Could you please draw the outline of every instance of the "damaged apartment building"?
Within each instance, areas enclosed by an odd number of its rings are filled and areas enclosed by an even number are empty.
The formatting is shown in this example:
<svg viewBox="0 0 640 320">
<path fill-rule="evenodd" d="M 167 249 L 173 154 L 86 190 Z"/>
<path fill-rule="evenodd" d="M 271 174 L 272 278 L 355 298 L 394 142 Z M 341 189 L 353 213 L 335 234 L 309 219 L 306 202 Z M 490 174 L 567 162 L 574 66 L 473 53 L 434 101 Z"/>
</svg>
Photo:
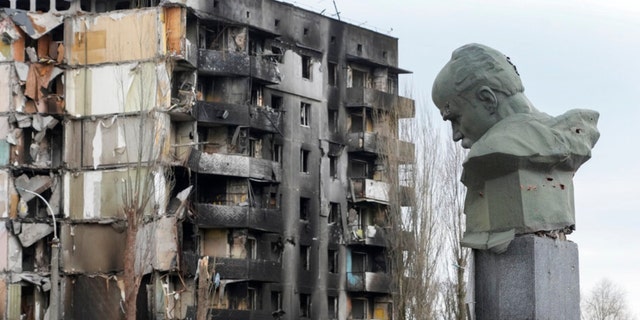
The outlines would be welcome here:
<svg viewBox="0 0 640 320">
<path fill-rule="evenodd" d="M 401 186 L 393 177 L 397 167 L 414 161 L 414 145 L 398 139 L 397 121 L 414 117 L 414 101 L 398 95 L 398 75 L 409 72 L 398 68 L 398 46 L 395 38 L 274 0 L 0 0 L 0 222 L 0 312 L 3 319 L 124 319 L 125 301 L 135 300 L 137 319 L 393 319 L 394 274 L 387 261 L 391 229 L 387 224 L 391 206 L 405 206 L 411 201 L 392 196 Z M 125 297 L 125 253 L 133 249 L 140 286 L 136 296 Z M 128 214 L 139 215 L 135 237 L 128 239 Z M 400 161 L 389 164 L 390 152 Z"/>
</svg>

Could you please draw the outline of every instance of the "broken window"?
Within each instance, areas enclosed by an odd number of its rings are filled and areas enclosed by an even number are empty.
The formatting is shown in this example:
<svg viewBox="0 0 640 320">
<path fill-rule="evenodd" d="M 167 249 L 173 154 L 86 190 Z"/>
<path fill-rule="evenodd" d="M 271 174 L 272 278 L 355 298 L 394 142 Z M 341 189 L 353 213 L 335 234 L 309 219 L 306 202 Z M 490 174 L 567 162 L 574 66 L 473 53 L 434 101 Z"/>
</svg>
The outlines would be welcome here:
<svg viewBox="0 0 640 320">
<path fill-rule="evenodd" d="M 284 102 L 283 97 L 278 95 L 273 95 L 272 93 L 271 98 L 271 105 L 270 107 L 276 110 L 282 110 Z"/>
<path fill-rule="evenodd" d="M 247 253 L 247 254 L 246 258 L 255 260 L 257 257 L 257 249 L 256 251 L 257 246 L 256 239 L 253 237 L 247 237 L 246 240 L 245 245 Z"/>
<path fill-rule="evenodd" d="M 367 313 L 368 305 L 368 301 L 365 299 L 358 299 L 352 298 L 351 301 L 352 308 L 351 313 L 351 317 L 354 319 L 368 319 L 368 311 Z"/>
<path fill-rule="evenodd" d="M 354 273 L 363 273 L 367 271 L 367 257 L 366 253 L 360 252 L 352 252 L 352 268 L 351 272 Z"/>
<path fill-rule="evenodd" d="M 300 107 L 300 125 L 305 126 L 309 126 L 310 124 L 310 116 L 311 106 L 309 103 L 301 102 Z"/>
<path fill-rule="evenodd" d="M 277 192 L 270 192 L 270 194 L 268 208 L 275 209 L 279 208 L 279 205 L 278 196 Z"/>
<path fill-rule="evenodd" d="M 215 89 L 215 78 L 208 76 L 198 75 L 197 86 L 197 92 L 196 96 L 197 100 L 208 101 L 215 101 L 216 97 L 220 95 Z"/>
<path fill-rule="evenodd" d="M 200 30 L 199 35 L 200 47 L 206 49 L 220 51 L 245 52 L 246 48 L 246 28 L 242 27 L 235 27 L 217 22 L 207 24 L 202 24 Z"/>
<path fill-rule="evenodd" d="M 275 312 L 281 310 L 282 310 L 282 296 L 281 292 L 277 291 L 272 291 L 271 294 L 271 310 L 273 310 Z"/>
<path fill-rule="evenodd" d="M 340 209 L 340 203 L 332 202 L 330 202 L 330 208 L 329 212 L 328 221 L 329 224 L 333 223 L 337 223 L 341 214 Z"/>
<path fill-rule="evenodd" d="M 355 88 L 366 88 L 370 87 L 368 84 L 368 75 L 366 72 L 354 69 L 352 71 L 352 87 Z"/>
<path fill-rule="evenodd" d="M 301 57 L 302 61 L 301 65 L 302 67 L 302 78 L 307 79 L 311 80 L 312 72 L 312 61 L 310 56 L 306 56 L 304 55 Z"/>
<path fill-rule="evenodd" d="M 272 161 L 280 163 L 282 163 L 282 145 L 276 144 L 273 145 L 272 154 Z"/>
<path fill-rule="evenodd" d="M 255 158 L 262 158 L 261 155 L 261 147 L 262 141 L 254 138 L 250 138 L 249 141 L 249 156 Z"/>
<path fill-rule="evenodd" d="M 386 273 L 387 271 L 387 266 L 385 254 L 383 251 L 381 251 L 374 255 L 373 258 L 371 269 L 370 271 L 375 272 L 379 272 Z"/>
<path fill-rule="evenodd" d="M 258 208 L 264 208 L 275 209 L 279 207 L 278 198 L 278 185 L 269 183 L 263 183 L 256 181 L 251 181 L 249 185 L 250 187 L 250 206 Z"/>
<path fill-rule="evenodd" d="M 328 272 L 331 273 L 338 273 L 338 251 L 336 250 L 330 250 L 332 249 L 328 250 Z"/>
<path fill-rule="evenodd" d="M 328 65 L 328 85 L 332 86 L 336 86 L 337 84 L 337 65 L 338 64 L 329 62 Z"/>
<path fill-rule="evenodd" d="M 310 205 L 310 200 L 309 198 L 301 197 L 300 200 L 300 209 L 299 216 L 300 220 L 304 221 L 308 221 L 309 217 Z"/>
<path fill-rule="evenodd" d="M 364 131 L 364 118 L 362 114 L 355 114 L 355 113 L 350 115 L 351 123 L 350 128 L 350 132 L 355 133 L 359 133 Z"/>
<path fill-rule="evenodd" d="M 311 296 L 308 294 L 300 294 L 300 317 L 305 318 L 310 318 L 311 316 Z"/>
<path fill-rule="evenodd" d="M 368 176 L 368 163 L 365 161 L 355 159 L 351 159 L 349 168 L 350 174 L 349 173 L 350 178 L 367 178 Z"/>
<path fill-rule="evenodd" d="M 255 83 L 252 84 L 251 95 L 251 103 L 252 105 L 262 107 L 263 105 L 263 86 Z"/>
<path fill-rule="evenodd" d="M 249 44 L 249 54 L 253 56 L 258 56 L 263 54 L 264 48 L 265 38 L 261 37 L 255 33 L 251 32 L 249 36 L 250 37 Z M 248 10 L 246 14 L 249 14 Z"/>
<path fill-rule="evenodd" d="M 257 310 L 262 309 L 261 305 L 260 292 L 259 288 L 249 287 L 247 291 L 248 309 L 251 310 Z"/>
<path fill-rule="evenodd" d="M 300 258 L 302 270 L 306 270 L 306 271 L 310 270 L 310 246 L 306 246 L 302 245 L 300 247 Z"/>
<path fill-rule="evenodd" d="M 357 51 L 358 55 L 361 55 L 363 50 L 363 48 L 362 44 L 357 44 Z"/>
<path fill-rule="evenodd" d="M 330 177 L 335 179 L 338 178 L 338 157 L 336 156 L 329 156 L 330 168 L 329 172 L 330 176 Z"/>
<path fill-rule="evenodd" d="M 334 320 L 338 318 L 337 314 L 338 306 L 338 301 L 337 297 L 332 296 L 328 296 L 327 298 L 328 306 L 328 317 L 330 320 Z"/>
<path fill-rule="evenodd" d="M 228 308 L 238 310 L 246 310 L 248 307 L 248 300 L 247 302 L 249 288 L 247 282 L 238 282 L 236 283 L 231 283 L 226 286 L 226 294 L 228 301 Z"/>
<path fill-rule="evenodd" d="M 300 172 L 307 173 L 309 173 L 309 166 L 308 161 L 309 163 L 309 157 L 310 151 L 302 149 L 300 151 Z"/>
<path fill-rule="evenodd" d="M 328 113 L 328 128 L 330 133 L 334 133 L 337 132 L 338 124 L 338 110 L 329 110 Z"/>
</svg>

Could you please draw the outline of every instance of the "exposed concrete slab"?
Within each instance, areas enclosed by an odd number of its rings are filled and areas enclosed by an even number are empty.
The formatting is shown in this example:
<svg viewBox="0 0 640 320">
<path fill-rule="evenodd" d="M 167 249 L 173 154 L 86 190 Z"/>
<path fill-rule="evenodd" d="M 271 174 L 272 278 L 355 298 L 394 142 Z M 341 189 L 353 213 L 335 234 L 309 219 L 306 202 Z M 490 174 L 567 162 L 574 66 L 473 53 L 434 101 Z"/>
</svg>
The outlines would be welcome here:
<svg viewBox="0 0 640 320">
<path fill-rule="evenodd" d="M 561 241 L 530 235 L 524 235 L 514 239 L 505 253 L 497 254 L 488 251 L 474 250 L 475 266 L 475 307 L 477 320 L 522 319 L 580 319 L 580 301 L 578 255 L 577 244 L 569 241 Z"/>
<path fill-rule="evenodd" d="M 18 191 L 23 199 L 27 202 L 34 198 L 36 196 L 32 193 L 22 190 L 25 189 L 40 194 L 51 187 L 53 182 L 50 176 L 39 175 L 29 178 L 24 174 L 19 177 L 15 179 L 15 185 L 18 189 Z"/>
<path fill-rule="evenodd" d="M 43 223 L 24 223 L 21 227 L 21 231 L 18 237 L 23 247 L 29 247 L 39 240 L 51 233 L 54 229 L 49 224 Z"/>
</svg>

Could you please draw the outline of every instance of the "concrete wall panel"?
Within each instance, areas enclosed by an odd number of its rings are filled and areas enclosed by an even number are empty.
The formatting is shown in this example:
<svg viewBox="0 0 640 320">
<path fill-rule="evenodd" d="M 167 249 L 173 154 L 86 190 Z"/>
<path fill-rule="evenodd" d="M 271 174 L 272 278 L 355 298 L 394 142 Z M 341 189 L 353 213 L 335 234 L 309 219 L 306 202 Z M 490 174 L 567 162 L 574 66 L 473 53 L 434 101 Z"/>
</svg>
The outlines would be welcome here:
<svg viewBox="0 0 640 320">
<path fill-rule="evenodd" d="M 170 79 L 166 65 L 162 63 L 148 62 L 144 63 L 129 63 L 118 65 L 107 65 L 99 66 L 89 69 L 70 69 L 65 72 L 66 108 L 69 113 L 77 116 L 107 114 L 143 111 L 156 107 L 162 109 L 167 109 L 170 105 L 170 98 L 171 88 Z"/>
<path fill-rule="evenodd" d="M 67 62 L 70 65 L 96 64 L 103 63 L 153 59 L 165 51 L 165 41 L 162 34 L 164 28 L 160 28 L 163 12 L 160 7 L 131 10 L 124 12 L 113 12 L 96 15 L 78 15 L 70 17 L 65 24 L 65 42 Z"/>
</svg>

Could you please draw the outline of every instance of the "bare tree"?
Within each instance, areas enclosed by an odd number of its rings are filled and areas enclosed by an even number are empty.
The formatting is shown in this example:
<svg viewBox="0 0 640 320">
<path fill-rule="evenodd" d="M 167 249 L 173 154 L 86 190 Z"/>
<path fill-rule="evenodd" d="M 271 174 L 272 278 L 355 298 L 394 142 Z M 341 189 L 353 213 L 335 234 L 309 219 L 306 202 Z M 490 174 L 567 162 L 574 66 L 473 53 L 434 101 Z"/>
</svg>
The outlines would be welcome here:
<svg viewBox="0 0 640 320">
<path fill-rule="evenodd" d="M 398 119 L 397 111 L 390 113 L 376 113 L 374 118 L 378 134 L 412 142 L 415 146 L 415 159 L 409 162 L 395 139 L 384 140 L 379 153 L 384 160 L 392 190 L 398 191 L 391 194 L 388 220 L 394 237 L 389 239 L 389 259 L 397 291 L 394 295 L 394 319 L 466 319 L 466 271 L 470 250 L 461 248 L 460 243 L 464 229 L 463 202 L 465 189 L 459 181 L 461 174 L 461 165 L 466 153 L 459 147 L 452 144 L 442 130 L 442 126 L 434 122 L 431 113 L 423 110 L 428 104 L 426 99 L 419 99 L 418 113 L 414 119 Z M 408 198 L 405 192 L 412 193 Z"/>
<path fill-rule="evenodd" d="M 445 286 L 442 290 L 444 307 L 442 317 L 446 319 L 467 320 L 466 297 L 466 272 L 471 249 L 463 248 L 460 243 L 465 229 L 464 220 L 464 200 L 466 189 L 459 180 L 462 174 L 462 163 L 467 153 L 457 144 L 453 144 L 449 141 L 443 141 L 446 143 L 444 161 L 440 163 L 442 178 L 440 182 L 443 200 L 439 202 L 439 210 L 442 214 L 442 221 L 445 228 L 447 258 L 449 262 L 445 269 Z"/>
<path fill-rule="evenodd" d="M 595 286 L 583 302 L 582 309 L 582 318 L 585 320 L 629 320 L 634 318 L 628 310 L 625 294 L 625 291 L 606 278 L 602 278 Z"/>
<path fill-rule="evenodd" d="M 443 316 L 442 310 L 450 310 L 443 303 L 462 301 L 462 310 L 451 313 L 464 315 L 464 269 L 459 279 L 461 284 L 446 287 L 455 288 L 453 298 L 447 298 L 443 291 L 443 283 L 450 283 L 450 278 L 443 270 L 443 260 L 447 260 L 450 250 L 458 264 L 465 265 L 468 253 L 458 248 L 461 235 L 460 215 L 462 211 L 460 196 L 463 189 L 458 185 L 459 173 L 457 169 L 463 156 L 461 152 L 456 153 L 443 142 L 440 126 L 434 123 L 429 112 L 418 112 L 415 119 L 398 119 L 397 113 L 376 113 L 377 132 L 392 137 L 398 137 L 402 140 L 412 142 L 415 147 L 415 159 L 401 153 L 409 151 L 399 148 L 400 143 L 393 139 L 386 140 L 379 153 L 384 158 L 385 166 L 389 172 L 389 182 L 397 192 L 391 194 L 390 204 L 389 225 L 394 235 L 389 244 L 389 258 L 397 291 L 394 295 L 395 319 L 431 319 Z M 424 98 L 418 102 L 424 105 Z M 460 309 L 456 304 L 453 309 Z"/>
<path fill-rule="evenodd" d="M 124 296 L 123 307 L 126 319 L 137 319 L 137 299 L 144 274 L 150 272 L 149 260 L 154 246 L 141 237 L 147 236 L 142 231 L 145 225 L 158 218 L 157 214 L 151 213 L 164 205 L 162 198 L 173 186 L 173 179 L 170 172 L 162 161 L 162 156 L 166 141 L 166 129 L 163 125 L 162 112 L 154 105 L 153 96 L 155 92 L 148 88 L 155 88 L 148 85 L 157 81 L 152 74 L 144 72 L 142 65 L 138 65 L 127 74 L 115 74 L 116 78 L 120 82 L 122 105 L 124 110 L 127 103 L 127 94 L 131 95 L 131 108 L 136 111 L 135 118 L 137 122 L 135 127 L 123 125 L 123 134 L 125 139 L 136 145 L 135 151 L 125 150 L 128 167 L 127 173 L 122 182 L 122 212 L 126 220 L 126 231 L 124 255 L 124 268 L 122 277 L 124 288 Z M 124 81 L 133 74 L 132 89 L 127 91 Z M 164 184 L 158 181 L 164 179 Z"/>
</svg>

